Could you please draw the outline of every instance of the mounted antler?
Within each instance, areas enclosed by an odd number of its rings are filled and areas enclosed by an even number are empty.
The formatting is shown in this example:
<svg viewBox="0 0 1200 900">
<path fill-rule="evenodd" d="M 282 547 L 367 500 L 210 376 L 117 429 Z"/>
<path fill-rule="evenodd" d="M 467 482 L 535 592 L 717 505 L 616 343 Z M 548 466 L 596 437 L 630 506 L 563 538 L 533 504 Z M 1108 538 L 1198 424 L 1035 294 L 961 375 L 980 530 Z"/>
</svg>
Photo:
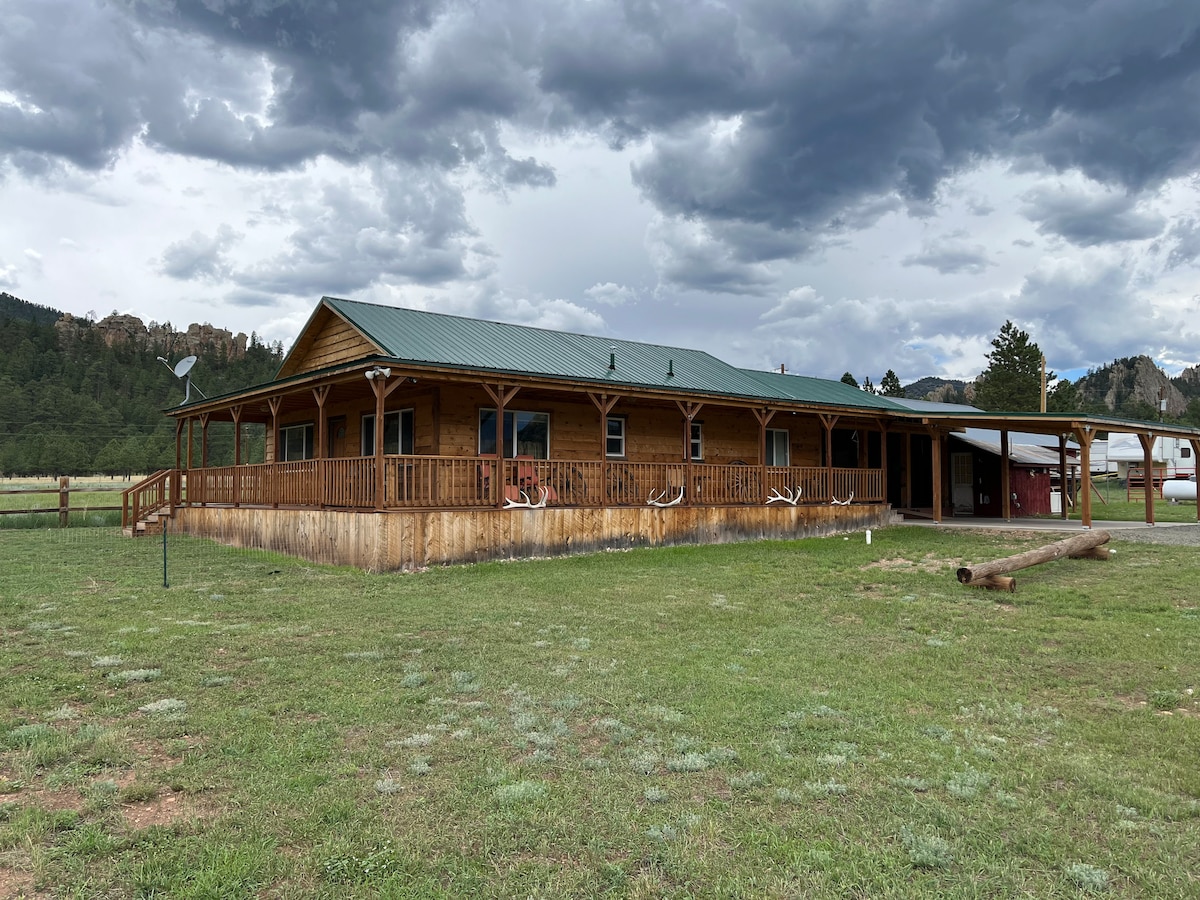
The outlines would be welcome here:
<svg viewBox="0 0 1200 900">
<path fill-rule="evenodd" d="M 530 501 L 529 495 L 523 490 L 519 492 L 524 501 L 516 501 L 510 498 L 505 499 L 504 509 L 515 509 L 519 508 L 540 509 L 545 507 L 550 493 L 548 489 L 538 486 L 537 489 L 541 491 L 541 497 L 539 501 L 535 503 Z"/>
<path fill-rule="evenodd" d="M 682 485 L 679 490 L 679 496 L 672 500 L 666 502 L 662 502 L 667 495 L 667 489 L 663 490 L 656 495 L 653 491 L 647 501 L 647 505 L 665 508 L 675 506 L 683 501 L 685 489 Z"/>
<path fill-rule="evenodd" d="M 844 501 L 839 501 L 835 495 L 831 501 L 831 505 L 847 505 L 851 504 L 854 498 L 854 493 L 852 491 L 847 499 Z"/>
<path fill-rule="evenodd" d="M 778 489 L 773 489 L 772 494 L 766 501 L 768 505 L 774 502 L 783 502 L 792 506 L 796 506 L 801 498 L 802 490 L 800 486 L 796 486 L 794 493 L 790 488 L 784 487 L 782 495 Z"/>
</svg>

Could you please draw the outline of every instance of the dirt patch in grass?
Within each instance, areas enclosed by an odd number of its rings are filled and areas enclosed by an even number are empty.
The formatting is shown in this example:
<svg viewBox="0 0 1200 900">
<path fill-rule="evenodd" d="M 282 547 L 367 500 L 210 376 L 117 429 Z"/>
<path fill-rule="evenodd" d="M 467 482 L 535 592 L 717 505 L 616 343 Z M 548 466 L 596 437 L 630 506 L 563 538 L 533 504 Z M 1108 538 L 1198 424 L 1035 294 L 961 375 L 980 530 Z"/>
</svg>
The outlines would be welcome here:
<svg viewBox="0 0 1200 900">
<path fill-rule="evenodd" d="M 35 895 L 34 888 L 34 877 L 32 873 L 7 868 L 0 865 L 0 897 L 9 898 L 15 898 Z"/>
<path fill-rule="evenodd" d="M 917 571 L 928 574 L 939 574 L 947 568 L 958 569 L 963 563 L 963 558 L 942 558 L 933 553 L 928 553 L 918 561 L 900 557 L 878 560 L 860 567 L 860 571 L 866 571 L 874 569 L 881 569 L 886 571 L 905 570 Z"/>
<path fill-rule="evenodd" d="M 142 802 L 126 804 L 120 808 L 127 826 L 132 830 L 140 830 L 155 826 L 168 826 L 187 821 L 200 820 L 208 820 L 216 817 L 216 810 L 210 806 L 198 804 L 179 794 L 170 793 Z"/>
</svg>

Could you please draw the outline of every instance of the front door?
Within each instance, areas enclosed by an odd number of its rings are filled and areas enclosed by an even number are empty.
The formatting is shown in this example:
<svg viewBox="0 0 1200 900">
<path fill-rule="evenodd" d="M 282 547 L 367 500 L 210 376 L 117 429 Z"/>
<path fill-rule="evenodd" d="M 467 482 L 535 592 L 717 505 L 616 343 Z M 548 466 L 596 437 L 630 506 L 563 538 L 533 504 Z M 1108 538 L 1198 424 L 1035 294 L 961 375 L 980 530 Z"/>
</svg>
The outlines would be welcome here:
<svg viewBox="0 0 1200 900">
<path fill-rule="evenodd" d="M 951 453 L 952 479 L 952 498 L 955 515 L 972 515 L 974 511 L 973 486 L 973 468 L 972 453 Z"/>
<path fill-rule="evenodd" d="M 345 416 L 331 417 L 327 422 L 328 434 L 328 458 L 337 458 L 346 456 L 346 435 L 347 429 Z"/>
</svg>

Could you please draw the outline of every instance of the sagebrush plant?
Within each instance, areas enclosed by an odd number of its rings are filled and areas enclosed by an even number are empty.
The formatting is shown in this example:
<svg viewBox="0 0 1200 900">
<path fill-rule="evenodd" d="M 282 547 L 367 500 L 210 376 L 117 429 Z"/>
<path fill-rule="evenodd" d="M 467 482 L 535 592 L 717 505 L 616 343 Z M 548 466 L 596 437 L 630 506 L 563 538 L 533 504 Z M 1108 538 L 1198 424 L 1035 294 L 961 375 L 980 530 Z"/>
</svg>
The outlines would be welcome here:
<svg viewBox="0 0 1200 900">
<path fill-rule="evenodd" d="M 7 532 L 0 536 L 0 595 L 5 625 L 0 665 L 21 677 L 0 679 L 0 867 L 25 871 L 48 896 L 143 896 L 838 896 L 848 889 L 869 897 L 1012 896 L 1189 896 L 1195 892 L 1185 861 L 1200 841 L 1200 784 L 1189 748 L 1200 744 L 1194 586 L 1200 573 L 1194 549 L 1122 544 L 1110 562 L 1061 560 L 1028 570 L 1016 595 L 988 595 L 956 584 L 956 566 L 1026 550 L 1046 537 L 897 528 L 876 531 L 874 541 L 818 540 L 655 550 L 374 576 L 172 536 L 172 587 L 161 587 L 161 547 L 92 529 L 74 534 Z M 137 815 L 165 817 L 141 832 Z"/>
</svg>

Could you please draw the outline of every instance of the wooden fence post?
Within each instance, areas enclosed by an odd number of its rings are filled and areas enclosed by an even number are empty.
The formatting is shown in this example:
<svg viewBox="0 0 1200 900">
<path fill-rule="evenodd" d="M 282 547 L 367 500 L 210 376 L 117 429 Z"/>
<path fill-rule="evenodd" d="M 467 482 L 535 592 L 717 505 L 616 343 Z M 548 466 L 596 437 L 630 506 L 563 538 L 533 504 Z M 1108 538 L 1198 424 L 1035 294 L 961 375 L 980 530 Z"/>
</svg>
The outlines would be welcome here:
<svg viewBox="0 0 1200 900">
<path fill-rule="evenodd" d="M 67 528 L 69 524 L 69 476 L 61 476 L 59 480 L 59 528 Z"/>
</svg>

